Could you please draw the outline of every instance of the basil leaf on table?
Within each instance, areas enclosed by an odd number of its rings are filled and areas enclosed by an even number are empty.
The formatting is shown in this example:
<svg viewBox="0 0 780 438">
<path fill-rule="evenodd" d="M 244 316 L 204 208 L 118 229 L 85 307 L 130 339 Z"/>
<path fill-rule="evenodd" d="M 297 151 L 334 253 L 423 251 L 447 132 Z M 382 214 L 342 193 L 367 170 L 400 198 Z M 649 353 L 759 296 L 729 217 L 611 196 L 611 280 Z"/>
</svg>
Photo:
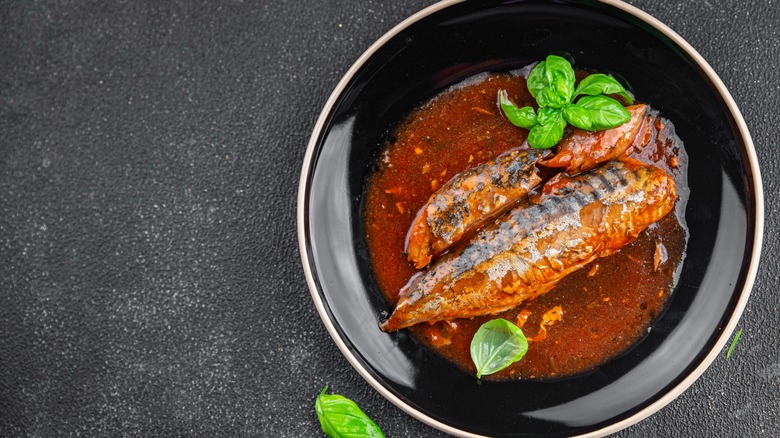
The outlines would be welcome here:
<svg viewBox="0 0 780 438">
<path fill-rule="evenodd" d="M 315 409 L 322 428 L 326 435 L 332 438 L 384 438 L 382 431 L 353 401 L 340 395 L 334 394 L 326 395 L 327 385 L 319 395 L 315 403 Z"/>
<path fill-rule="evenodd" d="M 742 328 L 740 328 L 735 335 L 728 349 L 726 355 L 726 357 L 728 360 L 731 356 L 735 348 L 741 337 L 742 333 Z"/>
<path fill-rule="evenodd" d="M 574 104 L 566 104 L 562 110 L 562 114 L 565 120 L 571 125 L 584 130 L 590 130 L 592 126 L 592 119 L 590 115 L 590 111 L 587 109 Z"/>
<path fill-rule="evenodd" d="M 617 94 L 624 98 L 629 105 L 633 105 L 633 99 L 619 82 L 612 77 L 604 74 L 591 74 L 581 81 L 574 92 L 573 97 L 575 97 L 581 94 L 591 95 L 592 96 L 602 94 Z"/>
<path fill-rule="evenodd" d="M 590 130 L 601 130 L 610 129 L 621 125 L 631 119 L 631 114 L 619 102 L 612 98 L 602 95 L 595 96 L 585 96 L 578 100 L 577 105 L 589 111 L 592 124 Z"/>
<path fill-rule="evenodd" d="M 550 148 L 559 142 L 562 137 L 566 123 L 559 110 L 545 111 L 545 117 L 541 117 L 542 111 L 540 108 L 540 116 L 538 120 L 542 118 L 548 123 L 544 124 L 539 124 L 533 127 L 529 132 L 527 140 L 529 144 L 534 148 Z"/>
<path fill-rule="evenodd" d="M 529 106 L 519 108 L 509 100 L 506 90 L 500 90 L 499 95 L 500 107 L 507 118 L 513 125 L 530 130 L 533 126 L 537 124 L 537 117 L 533 108 Z"/>
<path fill-rule="evenodd" d="M 514 324 L 504 319 L 499 318 L 484 323 L 475 334 L 470 345 L 470 353 L 477 370 L 476 377 L 481 379 L 481 376 L 495 373 L 522 359 L 528 348 L 528 343 L 521 329 Z"/>
</svg>

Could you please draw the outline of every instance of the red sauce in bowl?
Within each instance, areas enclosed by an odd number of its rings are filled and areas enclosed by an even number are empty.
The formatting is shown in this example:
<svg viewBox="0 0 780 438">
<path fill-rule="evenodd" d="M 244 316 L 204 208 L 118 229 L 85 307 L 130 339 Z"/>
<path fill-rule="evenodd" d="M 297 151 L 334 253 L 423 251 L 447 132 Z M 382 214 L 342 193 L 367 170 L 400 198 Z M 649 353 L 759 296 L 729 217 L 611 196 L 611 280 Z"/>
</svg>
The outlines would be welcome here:
<svg viewBox="0 0 780 438">
<path fill-rule="evenodd" d="M 648 145 L 631 156 L 666 170 L 675 180 L 679 197 L 675 210 L 643 232 L 635 241 L 609 257 L 599 259 L 565 278 L 550 292 L 502 314 L 413 326 L 408 328 L 424 346 L 432 349 L 468 373 L 476 372 L 468 350 L 475 331 L 485 322 L 500 317 L 515 322 L 529 339 L 529 350 L 523 359 L 486 379 L 554 379 L 589 371 L 625 352 L 646 334 L 653 320 L 662 312 L 674 286 L 684 254 L 688 235 L 682 214 L 687 197 L 687 156 L 670 122 L 653 113 L 648 118 L 648 129 L 638 134 L 649 136 Z M 401 289 L 418 272 L 403 253 L 406 234 L 417 213 L 434 191 L 456 174 L 493 158 L 524 143 L 528 131 L 514 126 L 502 115 L 497 103 L 497 92 L 503 88 L 518 106 L 532 105 L 534 100 L 527 90 L 524 77 L 513 74 L 483 74 L 470 79 L 442 93 L 413 111 L 398 127 L 381 153 L 377 169 L 369 178 L 364 215 L 366 235 L 372 266 L 382 293 L 394 305 Z"/>
</svg>

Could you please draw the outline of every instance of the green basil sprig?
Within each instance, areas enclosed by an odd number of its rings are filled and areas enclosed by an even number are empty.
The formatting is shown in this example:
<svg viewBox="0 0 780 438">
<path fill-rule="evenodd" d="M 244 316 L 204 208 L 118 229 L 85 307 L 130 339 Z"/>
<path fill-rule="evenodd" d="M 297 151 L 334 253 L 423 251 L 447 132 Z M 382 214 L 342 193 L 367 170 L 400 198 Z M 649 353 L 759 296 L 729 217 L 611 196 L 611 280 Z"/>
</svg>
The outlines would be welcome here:
<svg viewBox="0 0 780 438">
<path fill-rule="evenodd" d="M 332 438 L 384 438 L 382 431 L 353 401 L 340 395 L 334 394 L 326 395 L 327 385 L 318 396 L 315 405 L 315 409 L 322 428 L 326 435 Z"/>
<path fill-rule="evenodd" d="M 621 103 L 605 94 L 618 94 L 630 105 L 634 101 L 622 85 L 612 77 L 604 74 L 593 74 L 585 77 L 575 89 L 575 73 L 570 63 L 562 57 L 550 55 L 545 60 L 538 63 L 529 74 L 527 81 L 528 89 L 537 102 L 539 108 L 538 115 L 531 106 L 519 108 L 510 101 L 505 90 L 499 90 L 499 104 L 509 121 L 515 125 L 529 130 L 528 143 L 535 148 L 550 148 L 560 141 L 567 123 L 578 128 L 593 131 L 605 130 L 619 126 L 628 121 L 631 116 Z M 577 96 L 585 95 L 576 102 Z"/>
<path fill-rule="evenodd" d="M 499 318 L 484 323 L 475 334 L 470 345 L 470 353 L 477 370 L 476 374 L 477 378 L 497 372 L 522 359 L 528 349 L 528 343 L 521 329 L 509 321 Z"/>
</svg>

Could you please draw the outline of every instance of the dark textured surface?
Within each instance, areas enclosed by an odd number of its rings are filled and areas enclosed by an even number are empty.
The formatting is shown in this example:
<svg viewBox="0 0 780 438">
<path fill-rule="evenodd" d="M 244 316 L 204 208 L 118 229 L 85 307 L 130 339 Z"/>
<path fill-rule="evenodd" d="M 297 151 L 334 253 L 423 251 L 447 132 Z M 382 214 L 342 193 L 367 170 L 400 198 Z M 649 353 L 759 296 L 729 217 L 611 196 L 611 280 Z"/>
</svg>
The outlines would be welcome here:
<svg viewBox="0 0 780 438">
<path fill-rule="evenodd" d="M 325 331 L 311 301 L 300 266 L 295 229 L 295 203 L 298 175 L 308 137 L 322 105 L 342 74 L 377 37 L 431 1 L 386 2 L 347 0 L 316 2 L 16 2 L 0 1 L 0 436 L 247 436 L 280 437 L 321 436 L 312 405 L 324 384 L 358 402 L 391 437 L 445 436 L 401 412 L 379 395 L 349 366 Z M 740 324 L 745 333 L 730 360 L 723 354 L 685 394 L 652 417 L 616 435 L 621 437 L 692 436 L 780 436 L 780 321 L 777 266 L 769 257 L 780 250 L 777 217 L 780 163 L 771 134 L 780 121 L 774 102 L 779 92 L 780 5 L 775 1 L 631 1 L 682 34 L 710 63 L 732 93 L 751 129 L 762 168 L 767 210 L 763 260 L 754 291 Z"/>
</svg>

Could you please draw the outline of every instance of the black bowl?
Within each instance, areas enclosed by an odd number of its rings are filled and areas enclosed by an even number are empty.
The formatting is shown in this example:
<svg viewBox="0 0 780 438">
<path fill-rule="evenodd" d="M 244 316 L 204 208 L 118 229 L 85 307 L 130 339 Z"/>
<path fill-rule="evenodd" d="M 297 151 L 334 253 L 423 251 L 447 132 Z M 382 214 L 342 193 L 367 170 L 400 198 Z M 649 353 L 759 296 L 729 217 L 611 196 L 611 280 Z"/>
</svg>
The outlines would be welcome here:
<svg viewBox="0 0 780 438">
<path fill-rule="evenodd" d="M 458 436 L 525 436 L 602 435 L 621 429 L 655 412 L 682 392 L 705 370 L 726 343 L 745 305 L 756 274 L 762 236 L 763 202 L 759 172 L 751 139 L 739 111 L 718 77 L 700 56 L 674 32 L 638 9 L 614 1 L 497 1 L 441 2 L 404 21 L 367 50 L 347 73 L 326 104 L 314 130 L 303 165 L 298 208 L 299 241 L 306 276 L 316 307 L 338 347 L 362 376 L 391 402 L 428 424 Z M 361 214 L 367 176 L 389 130 L 417 105 L 451 85 L 479 72 L 516 70 L 553 52 L 568 52 L 578 67 L 619 74 L 642 101 L 648 102 L 674 123 L 690 157 L 689 180 L 691 193 L 685 214 L 690 233 L 686 260 L 666 312 L 653 325 L 649 334 L 633 349 L 588 374 L 555 382 L 479 382 L 421 346 L 404 331 L 386 335 L 377 328 L 390 309 L 379 291 L 368 258 Z"/>
</svg>

